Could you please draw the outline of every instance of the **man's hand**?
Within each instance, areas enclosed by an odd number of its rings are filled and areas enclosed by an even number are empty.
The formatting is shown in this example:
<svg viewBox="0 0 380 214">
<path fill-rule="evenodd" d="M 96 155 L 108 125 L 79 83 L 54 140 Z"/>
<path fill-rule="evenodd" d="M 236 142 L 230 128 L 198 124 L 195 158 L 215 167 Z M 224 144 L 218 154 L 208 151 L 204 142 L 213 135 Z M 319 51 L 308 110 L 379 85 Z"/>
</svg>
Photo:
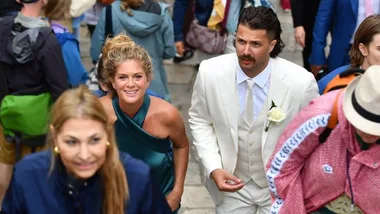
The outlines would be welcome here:
<svg viewBox="0 0 380 214">
<path fill-rule="evenodd" d="M 305 31 L 303 26 L 299 26 L 294 29 L 294 33 L 295 39 L 298 44 L 304 48 L 305 48 Z"/>
<path fill-rule="evenodd" d="M 327 67 L 325 66 L 327 65 L 310 65 L 311 69 L 312 74 L 313 73 L 315 77 L 317 76 L 319 71 Z"/>
<path fill-rule="evenodd" d="M 184 46 L 184 42 L 183 41 L 179 41 L 175 43 L 176 51 L 179 55 L 183 56 L 185 50 Z"/>
<path fill-rule="evenodd" d="M 211 174 L 212 179 L 213 179 L 217 186 L 219 190 L 219 191 L 226 192 L 235 192 L 243 188 L 245 184 L 244 184 L 242 180 L 238 179 L 237 177 L 223 169 L 215 169 Z"/>
</svg>

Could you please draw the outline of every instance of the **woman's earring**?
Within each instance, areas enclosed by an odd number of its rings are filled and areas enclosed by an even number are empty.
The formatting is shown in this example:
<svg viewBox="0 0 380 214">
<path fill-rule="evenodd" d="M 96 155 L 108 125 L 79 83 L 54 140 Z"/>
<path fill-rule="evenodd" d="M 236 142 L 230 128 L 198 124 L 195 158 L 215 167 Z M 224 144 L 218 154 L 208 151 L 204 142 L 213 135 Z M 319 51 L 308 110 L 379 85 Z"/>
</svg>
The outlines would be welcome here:
<svg viewBox="0 0 380 214">
<path fill-rule="evenodd" d="M 60 152 L 59 148 L 56 146 L 55 145 L 54 150 L 55 154 L 59 154 Z"/>
<path fill-rule="evenodd" d="M 107 147 L 111 146 L 110 145 L 110 142 L 108 140 L 106 143 Z"/>
</svg>

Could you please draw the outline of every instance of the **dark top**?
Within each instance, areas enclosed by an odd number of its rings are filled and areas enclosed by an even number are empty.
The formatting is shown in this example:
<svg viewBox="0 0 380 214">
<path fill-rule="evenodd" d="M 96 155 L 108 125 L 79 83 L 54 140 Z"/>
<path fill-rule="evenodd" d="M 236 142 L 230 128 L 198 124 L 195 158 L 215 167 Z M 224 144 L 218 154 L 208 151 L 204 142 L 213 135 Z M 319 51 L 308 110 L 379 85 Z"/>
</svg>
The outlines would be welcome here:
<svg viewBox="0 0 380 214">
<path fill-rule="evenodd" d="M 10 186 L 3 201 L 1 214 L 86 214 L 102 214 L 102 188 L 100 176 L 96 174 L 91 178 L 85 181 L 76 180 L 67 174 L 63 165 L 58 161 L 52 173 L 49 176 L 49 170 L 51 162 L 51 151 L 44 151 L 27 156 L 16 165 Z M 159 188 L 152 178 L 149 167 L 141 161 L 133 158 L 129 155 L 125 153 L 120 153 L 120 159 L 124 166 L 128 182 L 129 192 L 129 199 L 126 207 L 125 212 L 129 214 L 167 214 L 171 213 L 165 198 L 160 192 Z"/>
<path fill-rule="evenodd" d="M 164 139 L 155 137 L 144 131 L 142 127 L 150 105 L 150 97 L 146 94 L 144 97 L 144 101 L 139 110 L 133 118 L 129 118 L 121 109 L 117 98 L 113 100 L 113 106 L 117 119 L 115 123 L 115 130 L 118 147 L 120 151 L 126 152 L 134 157 L 143 161 L 150 166 L 154 174 L 155 179 L 160 185 L 161 192 L 165 195 L 169 194 L 172 190 L 174 186 L 174 168 L 173 161 L 169 153 L 171 146 L 171 141 L 166 138 Z"/>
<path fill-rule="evenodd" d="M 22 5 L 17 2 L 15 1 L 17 0 L 1 0 L 0 3 L 0 17 L 3 16 L 4 16 L 9 13 L 16 12 L 20 11 L 22 6 Z"/>
<path fill-rule="evenodd" d="M 315 21 L 315 19 L 319 6 L 320 0 L 292 0 L 290 1 L 292 10 L 291 10 L 293 21 L 294 28 L 300 26 L 313 26 Z"/>
<path fill-rule="evenodd" d="M 35 95 L 47 92 L 51 93 L 53 100 L 57 99 L 68 87 L 67 72 L 63 59 L 61 47 L 52 29 L 47 27 L 41 28 L 34 28 L 30 29 L 23 27 L 20 23 L 14 24 L 15 15 L 11 16 L 6 16 L 0 20 L 0 70 L 5 73 L 7 83 L 10 94 L 29 95 Z M 14 36 L 12 32 L 21 32 Z"/>
<path fill-rule="evenodd" d="M 182 41 L 184 41 L 184 37 L 183 32 L 182 34 L 185 19 L 185 15 L 187 10 L 189 6 L 190 0 L 176 0 L 174 3 L 173 14 L 173 18 L 172 16 L 174 30 L 175 42 Z M 209 19 L 212 11 L 213 9 L 213 0 L 195 0 L 194 3 L 195 3 L 194 10 L 195 8 L 194 15 L 195 17 L 198 21 L 200 25 L 205 26 L 206 26 Z"/>
</svg>

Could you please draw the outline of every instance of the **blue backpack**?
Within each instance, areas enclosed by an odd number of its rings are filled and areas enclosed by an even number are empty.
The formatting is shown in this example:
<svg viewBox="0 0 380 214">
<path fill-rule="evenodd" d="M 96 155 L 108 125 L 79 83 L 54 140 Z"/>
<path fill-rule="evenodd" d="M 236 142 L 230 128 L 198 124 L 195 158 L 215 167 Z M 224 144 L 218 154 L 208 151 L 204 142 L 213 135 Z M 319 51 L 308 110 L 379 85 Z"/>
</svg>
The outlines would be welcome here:
<svg viewBox="0 0 380 214">
<path fill-rule="evenodd" d="M 75 37 L 74 36 L 74 35 L 68 32 L 65 32 L 61 33 L 56 33 L 57 40 L 58 40 L 61 46 L 63 51 L 63 55 L 66 67 L 68 74 L 68 82 L 70 87 L 76 87 L 82 84 L 86 84 L 86 82 L 89 78 L 88 73 L 84 67 L 81 61 L 71 61 L 70 58 L 74 54 L 76 54 L 72 52 L 68 53 L 64 50 L 64 45 L 69 41 L 74 42 L 79 54 L 80 54 L 79 43 Z M 67 48 L 71 51 L 72 46 L 71 48 Z M 76 68 L 81 67 L 81 70 Z M 80 55 L 77 57 L 80 59 Z M 70 57 L 68 56 L 71 55 Z M 75 66 L 74 68 L 72 67 Z"/>
</svg>

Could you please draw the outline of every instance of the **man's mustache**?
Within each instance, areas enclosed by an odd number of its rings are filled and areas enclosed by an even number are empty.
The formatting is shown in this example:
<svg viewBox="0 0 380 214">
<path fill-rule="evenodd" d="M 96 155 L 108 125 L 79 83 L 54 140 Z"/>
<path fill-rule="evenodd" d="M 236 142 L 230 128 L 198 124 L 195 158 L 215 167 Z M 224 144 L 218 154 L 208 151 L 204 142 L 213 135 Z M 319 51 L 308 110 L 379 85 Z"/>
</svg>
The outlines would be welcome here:
<svg viewBox="0 0 380 214">
<path fill-rule="evenodd" d="M 254 57 L 253 57 L 250 55 L 242 55 L 238 57 L 240 58 L 239 59 L 247 61 L 254 61 L 255 60 Z"/>
</svg>

